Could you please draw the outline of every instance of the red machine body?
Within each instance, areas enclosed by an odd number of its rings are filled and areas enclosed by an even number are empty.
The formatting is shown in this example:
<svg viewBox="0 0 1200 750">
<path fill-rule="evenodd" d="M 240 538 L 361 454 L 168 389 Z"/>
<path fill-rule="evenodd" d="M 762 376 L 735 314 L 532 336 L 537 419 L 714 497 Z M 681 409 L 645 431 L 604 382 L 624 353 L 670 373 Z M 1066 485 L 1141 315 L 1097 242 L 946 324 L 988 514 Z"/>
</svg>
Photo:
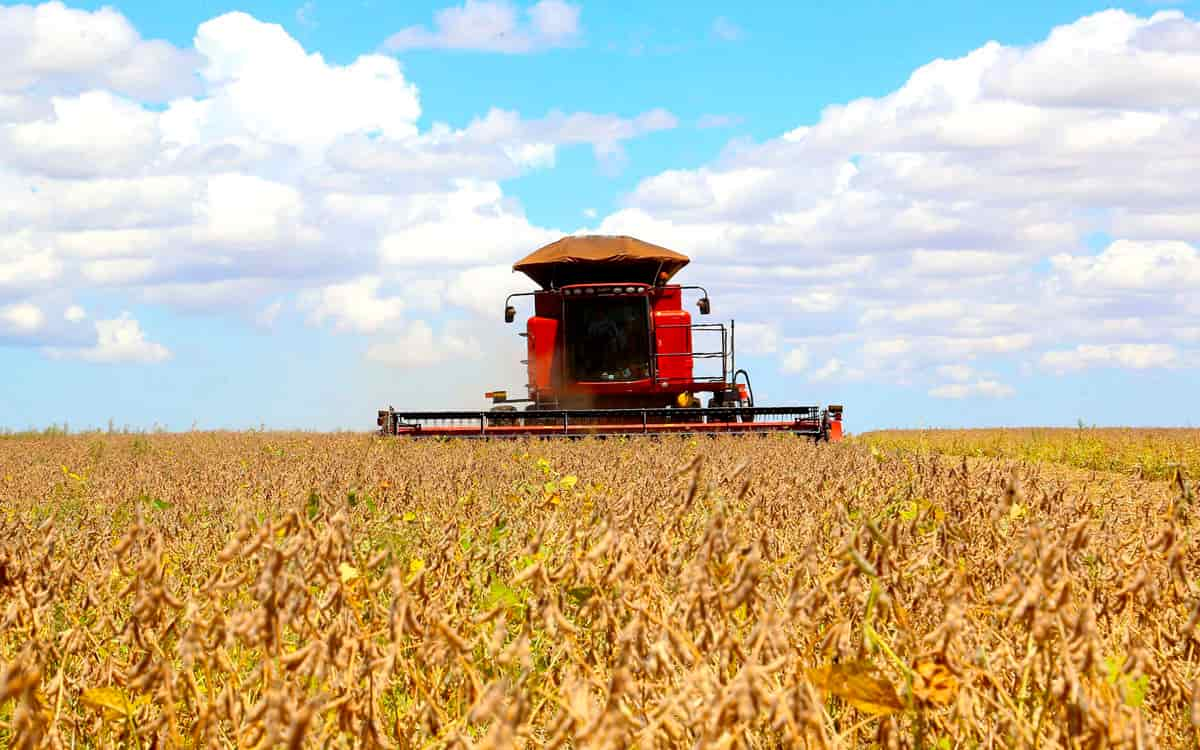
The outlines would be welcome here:
<svg viewBox="0 0 1200 750">
<path fill-rule="evenodd" d="M 574 284 L 534 293 L 534 314 L 526 321 L 528 392 L 530 402 L 546 408 L 580 409 L 591 408 L 645 408 L 677 405 L 681 395 L 728 390 L 724 377 L 695 378 L 692 317 L 682 306 L 683 288 L 678 285 L 653 286 L 642 283 Z M 723 334 L 723 326 L 707 326 L 707 330 Z"/>
</svg>

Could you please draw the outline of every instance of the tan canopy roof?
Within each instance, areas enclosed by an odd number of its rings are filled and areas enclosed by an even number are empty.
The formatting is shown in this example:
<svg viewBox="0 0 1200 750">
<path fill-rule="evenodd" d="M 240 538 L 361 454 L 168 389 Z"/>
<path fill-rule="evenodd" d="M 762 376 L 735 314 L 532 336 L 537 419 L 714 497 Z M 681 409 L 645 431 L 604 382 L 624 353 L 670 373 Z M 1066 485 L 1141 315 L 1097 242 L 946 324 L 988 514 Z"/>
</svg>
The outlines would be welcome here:
<svg viewBox="0 0 1200 750">
<path fill-rule="evenodd" d="M 588 283 L 590 274 L 598 274 L 596 281 L 624 280 L 651 283 L 668 279 L 690 262 L 688 257 L 668 249 L 627 236 L 590 235 L 586 236 L 567 236 L 541 248 L 514 264 L 513 269 L 524 273 L 545 289 L 572 283 Z M 624 273 L 628 278 L 612 279 L 614 272 Z"/>
</svg>

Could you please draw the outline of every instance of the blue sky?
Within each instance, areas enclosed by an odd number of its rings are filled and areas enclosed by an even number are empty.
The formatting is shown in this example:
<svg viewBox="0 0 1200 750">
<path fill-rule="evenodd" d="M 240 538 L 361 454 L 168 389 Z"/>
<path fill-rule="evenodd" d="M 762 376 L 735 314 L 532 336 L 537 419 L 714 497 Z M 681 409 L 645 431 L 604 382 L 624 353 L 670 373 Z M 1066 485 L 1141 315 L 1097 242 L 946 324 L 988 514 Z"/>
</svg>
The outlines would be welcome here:
<svg viewBox="0 0 1200 750">
<path fill-rule="evenodd" d="M 1200 159 L 1200 32 L 1191 4 L 975 3 L 650 4 L 637 7 L 582 2 L 316 3 L 157 3 L 0 5 L 16 53 L 0 72 L 0 357 L 7 387 L 0 426 L 101 425 L 368 429 L 379 405 L 478 408 L 483 389 L 520 386 L 521 340 L 500 319 L 503 295 L 522 285 L 506 268 L 515 258 L 568 231 L 630 233 L 694 256 L 682 279 L 709 285 L 717 318 L 736 317 L 760 402 L 845 402 L 849 428 L 1046 424 L 1196 424 L 1200 403 L 1193 395 L 1200 359 L 1200 199 L 1193 197 Z"/>
</svg>

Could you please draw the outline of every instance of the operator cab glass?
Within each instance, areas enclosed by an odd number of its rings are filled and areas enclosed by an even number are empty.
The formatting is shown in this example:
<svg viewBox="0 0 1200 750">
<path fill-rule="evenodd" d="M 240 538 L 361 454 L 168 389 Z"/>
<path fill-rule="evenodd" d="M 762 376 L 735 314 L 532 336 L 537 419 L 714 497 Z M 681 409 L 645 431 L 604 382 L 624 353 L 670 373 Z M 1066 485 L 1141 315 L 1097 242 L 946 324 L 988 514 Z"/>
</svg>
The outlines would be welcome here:
<svg viewBox="0 0 1200 750">
<path fill-rule="evenodd" d="M 626 381 L 650 378 L 650 351 L 648 299 L 643 296 L 590 296 L 570 297 L 565 300 L 566 353 L 570 375 L 577 381 Z"/>
</svg>

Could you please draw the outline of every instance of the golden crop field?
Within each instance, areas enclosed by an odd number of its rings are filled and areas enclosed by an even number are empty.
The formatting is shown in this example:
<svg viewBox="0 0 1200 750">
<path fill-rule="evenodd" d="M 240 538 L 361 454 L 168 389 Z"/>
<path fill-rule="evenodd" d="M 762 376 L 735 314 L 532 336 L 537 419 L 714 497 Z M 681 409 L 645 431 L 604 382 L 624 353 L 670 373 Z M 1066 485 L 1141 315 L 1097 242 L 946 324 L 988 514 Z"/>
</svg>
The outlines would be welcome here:
<svg viewBox="0 0 1200 750">
<path fill-rule="evenodd" d="M 349 435 L 196 433 L 176 435 L 0 438 L 0 747 L 626 747 L 1137 748 L 1194 746 L 1198 733 L 1200 583 L 1195 544 L 1200 513 L 1186 485 L 1005 459 L 972 460 L 850 442 L 821 446 L 791 437 L 584 441 L 414 442 Z"/>
<path fill-rule="evenodd" d="M 1200 476 L 1200 429 L 1166 428 L 1141 429 L 1080 427 L 1076 428 L 1034 428 L 878 431 L 860 435 L 859 439 L 877 447 L 916 451 L 931 451 L 951 455 L 1059 463 L 1079 468 L 1130 473 L 1146 479 L 1172 479 L 1177 468 L 1181 468 L 1190 476 Z"/>
</svg>

